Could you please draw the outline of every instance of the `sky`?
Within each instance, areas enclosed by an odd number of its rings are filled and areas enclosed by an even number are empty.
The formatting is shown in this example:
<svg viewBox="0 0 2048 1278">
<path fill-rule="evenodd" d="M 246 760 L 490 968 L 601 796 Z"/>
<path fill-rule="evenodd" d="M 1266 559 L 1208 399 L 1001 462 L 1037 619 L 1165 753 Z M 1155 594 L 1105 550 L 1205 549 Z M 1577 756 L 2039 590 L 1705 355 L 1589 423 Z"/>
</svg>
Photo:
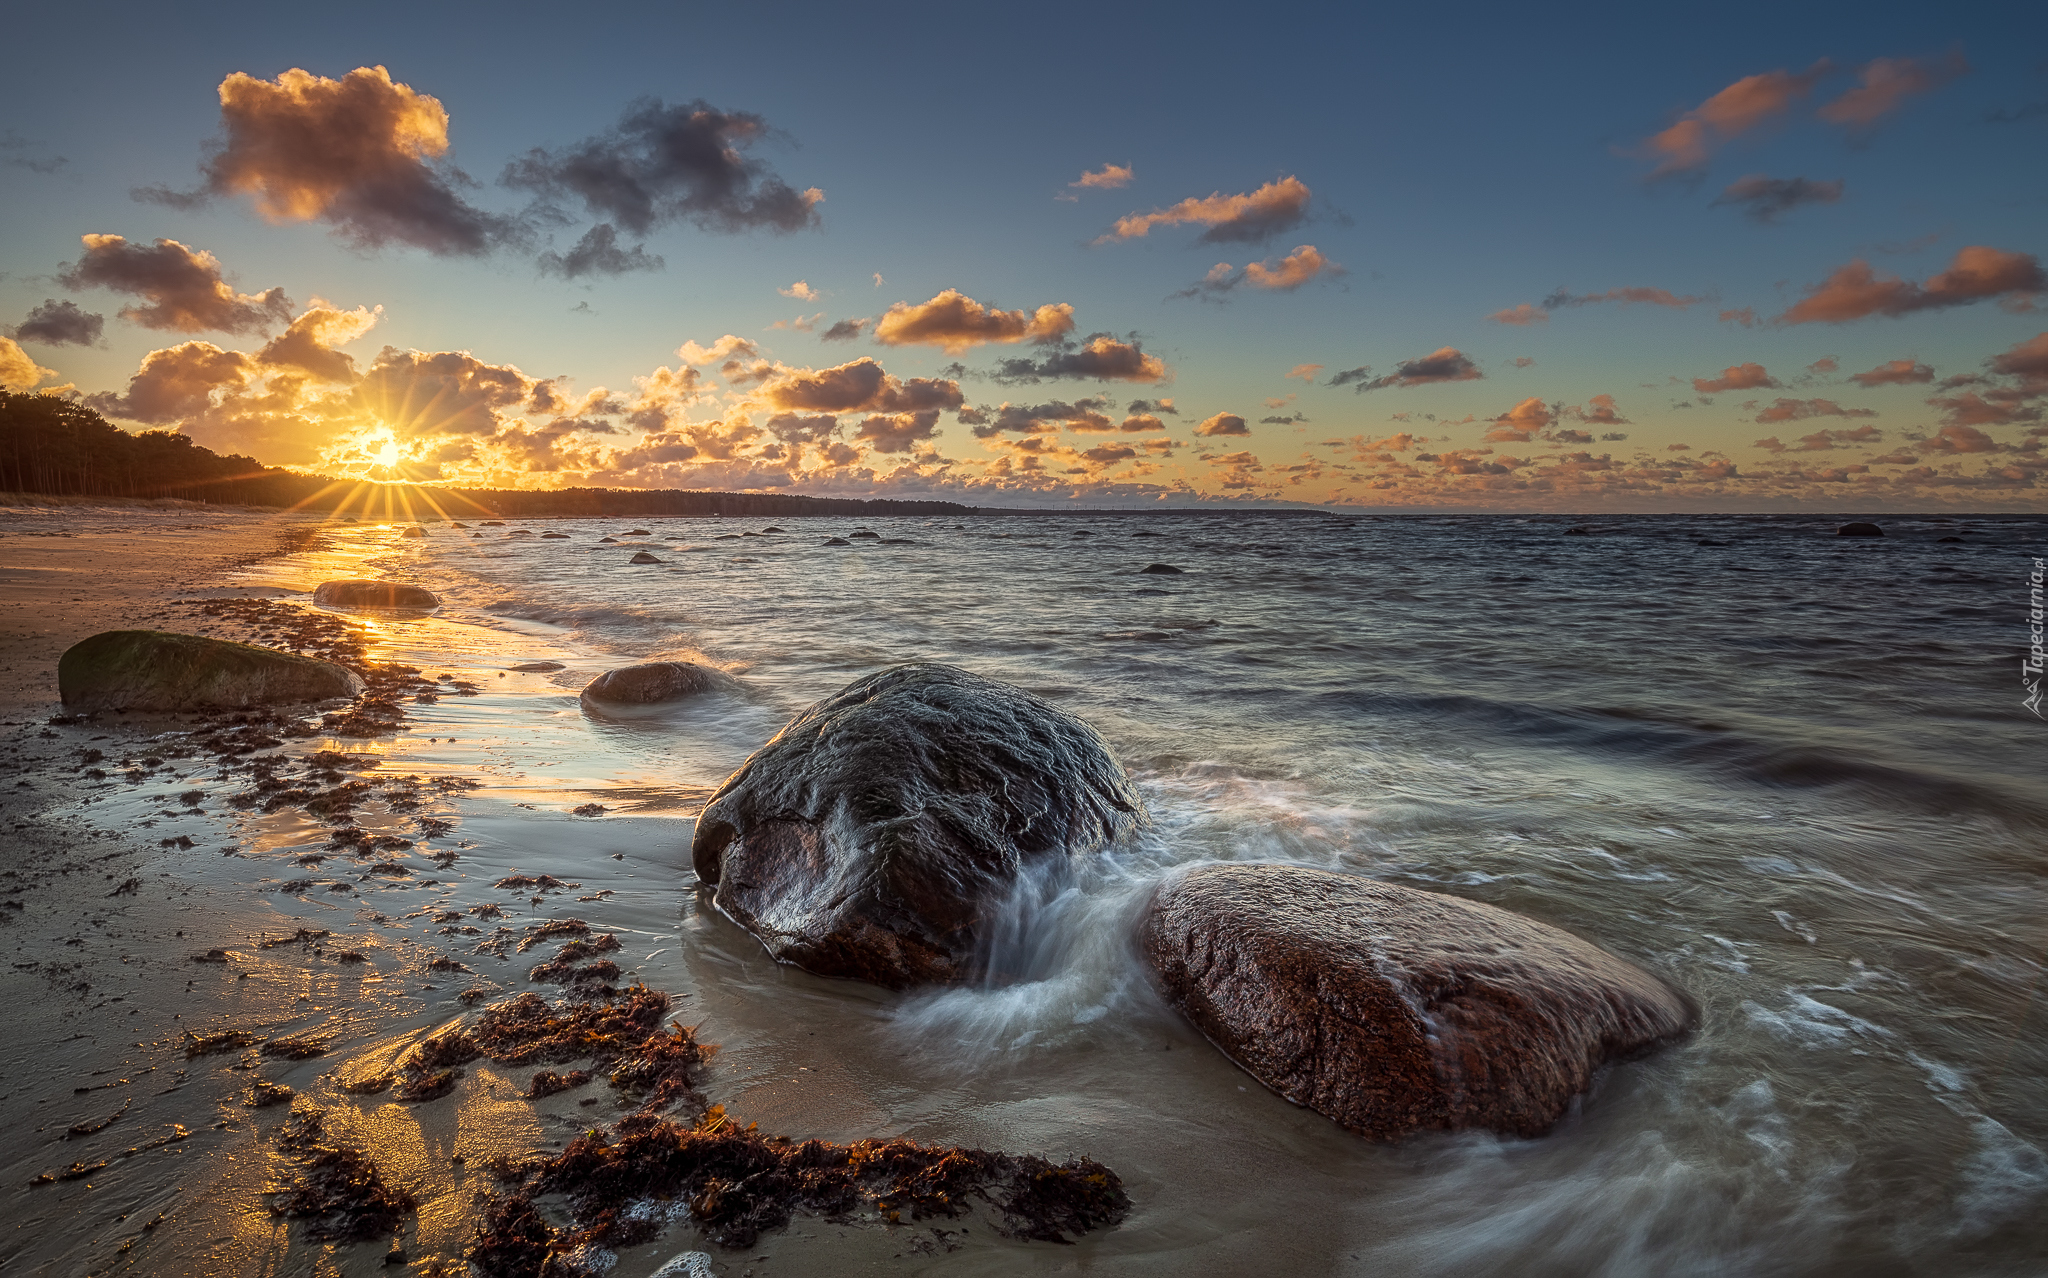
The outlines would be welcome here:
<svg viewBox="0 0 2048 1278">
<path fill-rule="evenodd" d="M 2048 510 L 2048 11 L 2020 5 L 1721 5 L 1708 14 L 1629 7 L 1120 6 L 750 5 L 207 7 L 203 12 L 45 7 L 9 18 L 15 58 L 0 96 L 0 385 L 77 397 L 127 429 L 174 429 L 213 449 L 335 476 L 524 488 L 595 485 L 949 499 L 993 507 L 1304 503 L 1340 509 L 1857 511 Z"/>
</svg>

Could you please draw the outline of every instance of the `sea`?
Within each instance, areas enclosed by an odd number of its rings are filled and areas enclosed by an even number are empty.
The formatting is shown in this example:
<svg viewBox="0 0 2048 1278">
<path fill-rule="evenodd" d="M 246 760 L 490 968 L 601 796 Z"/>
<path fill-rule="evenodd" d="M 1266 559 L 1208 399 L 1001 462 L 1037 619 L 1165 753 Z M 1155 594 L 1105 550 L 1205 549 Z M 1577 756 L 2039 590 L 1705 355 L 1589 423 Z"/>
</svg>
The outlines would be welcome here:
<svg viewBox="0 0 2048 1278">
<path fill-rule="evenodd" d="M 402 522 L 333 523 L 313 548 L 243 569 L 237 584 L 290 598 L 333 576 L 385 577 L 426 586 L 445 600 L 434 616 L 371 615 L 379 656 L 468 681 L 477 693 L 414 707 L 401 738 L 346 745 L 402 770 L 464 773 L 481 786 L 454 799 L 465 860 L 430 891 L 457 909 L 513 868 L 604 887 L 577 915 L 622 936 L 627 976 L 673 992 L 717 1055 L 705 1090 L 738 1118 L 796 1138 L 898 1136 L 1100 1161 L 1118 1171 L 1135 1205 L 1125 1223 L 1064 1248 L 973 1235 L 959 1252 L 899 1254 L 891 1270 L 944 1273 L 1575 1275 L 2012 1275 L 2048 1273 L 2048 710 L 2026 704 L 2030 593 L 2048 549 L 2048 517 L 1881 517 L 1882 538 L 1837 537 L 1838 516 L 1284 516 L 1238 512 L 798 518 L 436 520 L 408 539 Z M 1371 1144 L 1263 1089 L 1161 1002 L 1132 950 L 1134 923 L 1163 876 L 1211 861 L 1296 863 L 1483 901 L 1575 933 L 1682 986 L 1702 1009 L 1696 1034 L 1651 1056 L 1610 1066 L 1551 1133 L 1533 1140 L 1470 1132 Z M 689 868 L 690 820 L 724 778 L 802 709 L 859 678 L 903 662 L 945 662 L 1022 687 L 1098 728 L 1145 797 L 1150 820 L 1138 836 L 1095 857 L 1056 899 L 1017 906 L 1002 985 L 898 994 L 780 967 L 715 908 Z M 648 660 L 700 661 L 733 675 L 736 690 L 621 718 L 585 711 L 576 694 L 601 671 Z M 811 1221 L 779 1271 L 833 1273 L 834 1227 Z M 283 857 L 303 832 L 275 821 L 244 832 Z M 659 1248 L 619 1258 L 618 1275 L 651 1271 Z"/>
</svg>

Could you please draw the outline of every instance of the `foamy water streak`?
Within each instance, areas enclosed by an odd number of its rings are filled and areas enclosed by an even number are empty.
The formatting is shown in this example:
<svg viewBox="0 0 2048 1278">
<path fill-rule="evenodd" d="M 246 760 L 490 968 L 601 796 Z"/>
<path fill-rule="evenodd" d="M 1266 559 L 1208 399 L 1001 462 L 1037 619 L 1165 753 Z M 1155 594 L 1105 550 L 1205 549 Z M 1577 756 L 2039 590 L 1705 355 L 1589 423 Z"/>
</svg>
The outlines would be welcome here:
<svg viewBox="0 0 2048 1278">
<path fill-rule="evenodd" d="M 752 522 L 662 520 L 612 546 L 625 521 L 556 521 L 570 541 L 360 532 L 384 569 L 447 595 L 445 617 L 581 655 L 555 682 L 562 699 L 605 666 L 665 656 L 705 660 L 733 674 L 746 691 L 694 712 L 621 723 L 564 715 L 545 738 L 557 775 L 706 791 L 789 716 L 861 675 L 904 660 L 946 660 L 1030 688 L 1100 727 L 1139 782 L 1154 815 L 1148 831 L 1062 880 L 1024 884 L 994 956 L 1029 980 L 895 998 L 774 968 L 727 924 L 693 908 L 678 943 L 638 969 L 650 983 L 693 984 L 708 1022 L 733 1051 L 794 1060 L 826 1041 L 853 1091 L 784 1111 L 823 1129 L 838 1121 L 986 1143 L 1089 1151 L 1129 1178 L 1142 1208 L 1124 1228 L 1085 1247 L 1115 1272 L 1175 1272 L 1258 1260 L 1290 1271 L 1561 1274 L 2016 1272 L 2048 1253 L 2048 1034 L 2040 1005 L 2048 895 L 2043 726 L 2020 708 L 2015 672 L 2027 560 L 2044 545 L 2042 520 L 1889 521 L 1884 541 L 1834 540 L 1831 521 L 1721 517 L 1616 518 L 1570 538 L 1559 520 L 1480 518 L 1343 521 L 1234 515 L 1159 519 L 1017 517 L 871 523 L 912 545 L 821 546 L 853 521 Z M 1212 860 L 1296 861 L 1473 897 L 1565 927 L 1684 984 L 1705 1010 L 1696 1039 L 1608 1074 L 1560 1130 L 1535 1143 L 1466 1135 L 1372 1148 L 1263 1093 L 1160 1006 L 1131 956 L 1130 925 L 1162 875 Z M 637 542 L 669 562 L 629 567 Z M 1181 576 L 1138 575 L 1153 560 L 1187 569 Z M 737 1102 L 770 1113 L 765 1086 Z"/>
</svg>

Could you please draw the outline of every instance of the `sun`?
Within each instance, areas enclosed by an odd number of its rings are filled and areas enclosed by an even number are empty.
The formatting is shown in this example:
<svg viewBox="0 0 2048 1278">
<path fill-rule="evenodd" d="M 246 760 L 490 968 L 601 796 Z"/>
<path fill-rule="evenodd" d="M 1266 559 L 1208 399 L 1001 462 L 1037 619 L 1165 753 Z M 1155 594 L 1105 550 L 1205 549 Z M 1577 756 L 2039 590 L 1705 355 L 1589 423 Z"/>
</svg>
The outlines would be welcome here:
<svg viewBox="0 0 2048 1278">
<path fill-rule="evenodd" d="M 367 456 L 375 465 L 388 468 L 394 466 L 404 459 L 404 452 L 398 443 L 393 439 L 388 438 L 374 449 L 366 449 Z"/>
</svg>

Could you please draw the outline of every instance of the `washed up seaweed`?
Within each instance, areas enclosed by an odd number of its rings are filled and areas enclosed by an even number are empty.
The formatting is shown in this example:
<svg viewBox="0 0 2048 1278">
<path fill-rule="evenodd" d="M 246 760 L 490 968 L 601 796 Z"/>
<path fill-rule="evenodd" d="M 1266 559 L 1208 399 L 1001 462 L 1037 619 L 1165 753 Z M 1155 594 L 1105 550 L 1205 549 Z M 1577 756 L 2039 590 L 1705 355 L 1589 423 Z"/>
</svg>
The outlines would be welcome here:
<svg viewBox="0 0 2048 1278">
<path fill-rule="evenodd" d="M 979 1203 L 993 1208 L 999 1231 L 1015 1238 L 1055 1243 L 1121 1222 L 1131 1203 L 1114 1171 L 1085 1157 L 1055 1165 L 1043 1158 L 901 1140 L 873 1140 L 842 1144 L 764 1136 L 752 1125 L 740 1127 L 715 1106 L 690 1125 L 642 1111 L 579 1138 L 557 1156 L 523 1167 L 518 1187 L 489 1207 L 466 1257 L 489 1278 L 526 1278 L 577 1273 L 569 1254 L 586 1247 L 619 1248 L 653 1240 L 663 1217 L 686 1213 L 714 1244 L 730 1249 L 751 1247 L 763 1232 L 784 1227 L 799 1212 L 838 1221 L 869 1211 L 892 1224 L 962 1216 Z M 571 1223 L 566 1229 L 551 1226 L 534 1201 L 552 1197 L 565 1203 Z"/>
<path fill-rule="evenodd" d="M 306 1236 L 315 1241 L 354 1242 L 397 1236 L 405 1217 L 416 1210 L 416 1201 L 411 1193 L 386 1184 L 379 1169 L 365 1150 L 330 1139 L 324 1129 L 325 1111 L 310 1107 L 294 1110 L 279 1132 L 278 1147 L 297 1162 L 292 1177 L 276 1190 L 271 1209 L 277 1214 L 306 1221 Z"/>
</svg>

